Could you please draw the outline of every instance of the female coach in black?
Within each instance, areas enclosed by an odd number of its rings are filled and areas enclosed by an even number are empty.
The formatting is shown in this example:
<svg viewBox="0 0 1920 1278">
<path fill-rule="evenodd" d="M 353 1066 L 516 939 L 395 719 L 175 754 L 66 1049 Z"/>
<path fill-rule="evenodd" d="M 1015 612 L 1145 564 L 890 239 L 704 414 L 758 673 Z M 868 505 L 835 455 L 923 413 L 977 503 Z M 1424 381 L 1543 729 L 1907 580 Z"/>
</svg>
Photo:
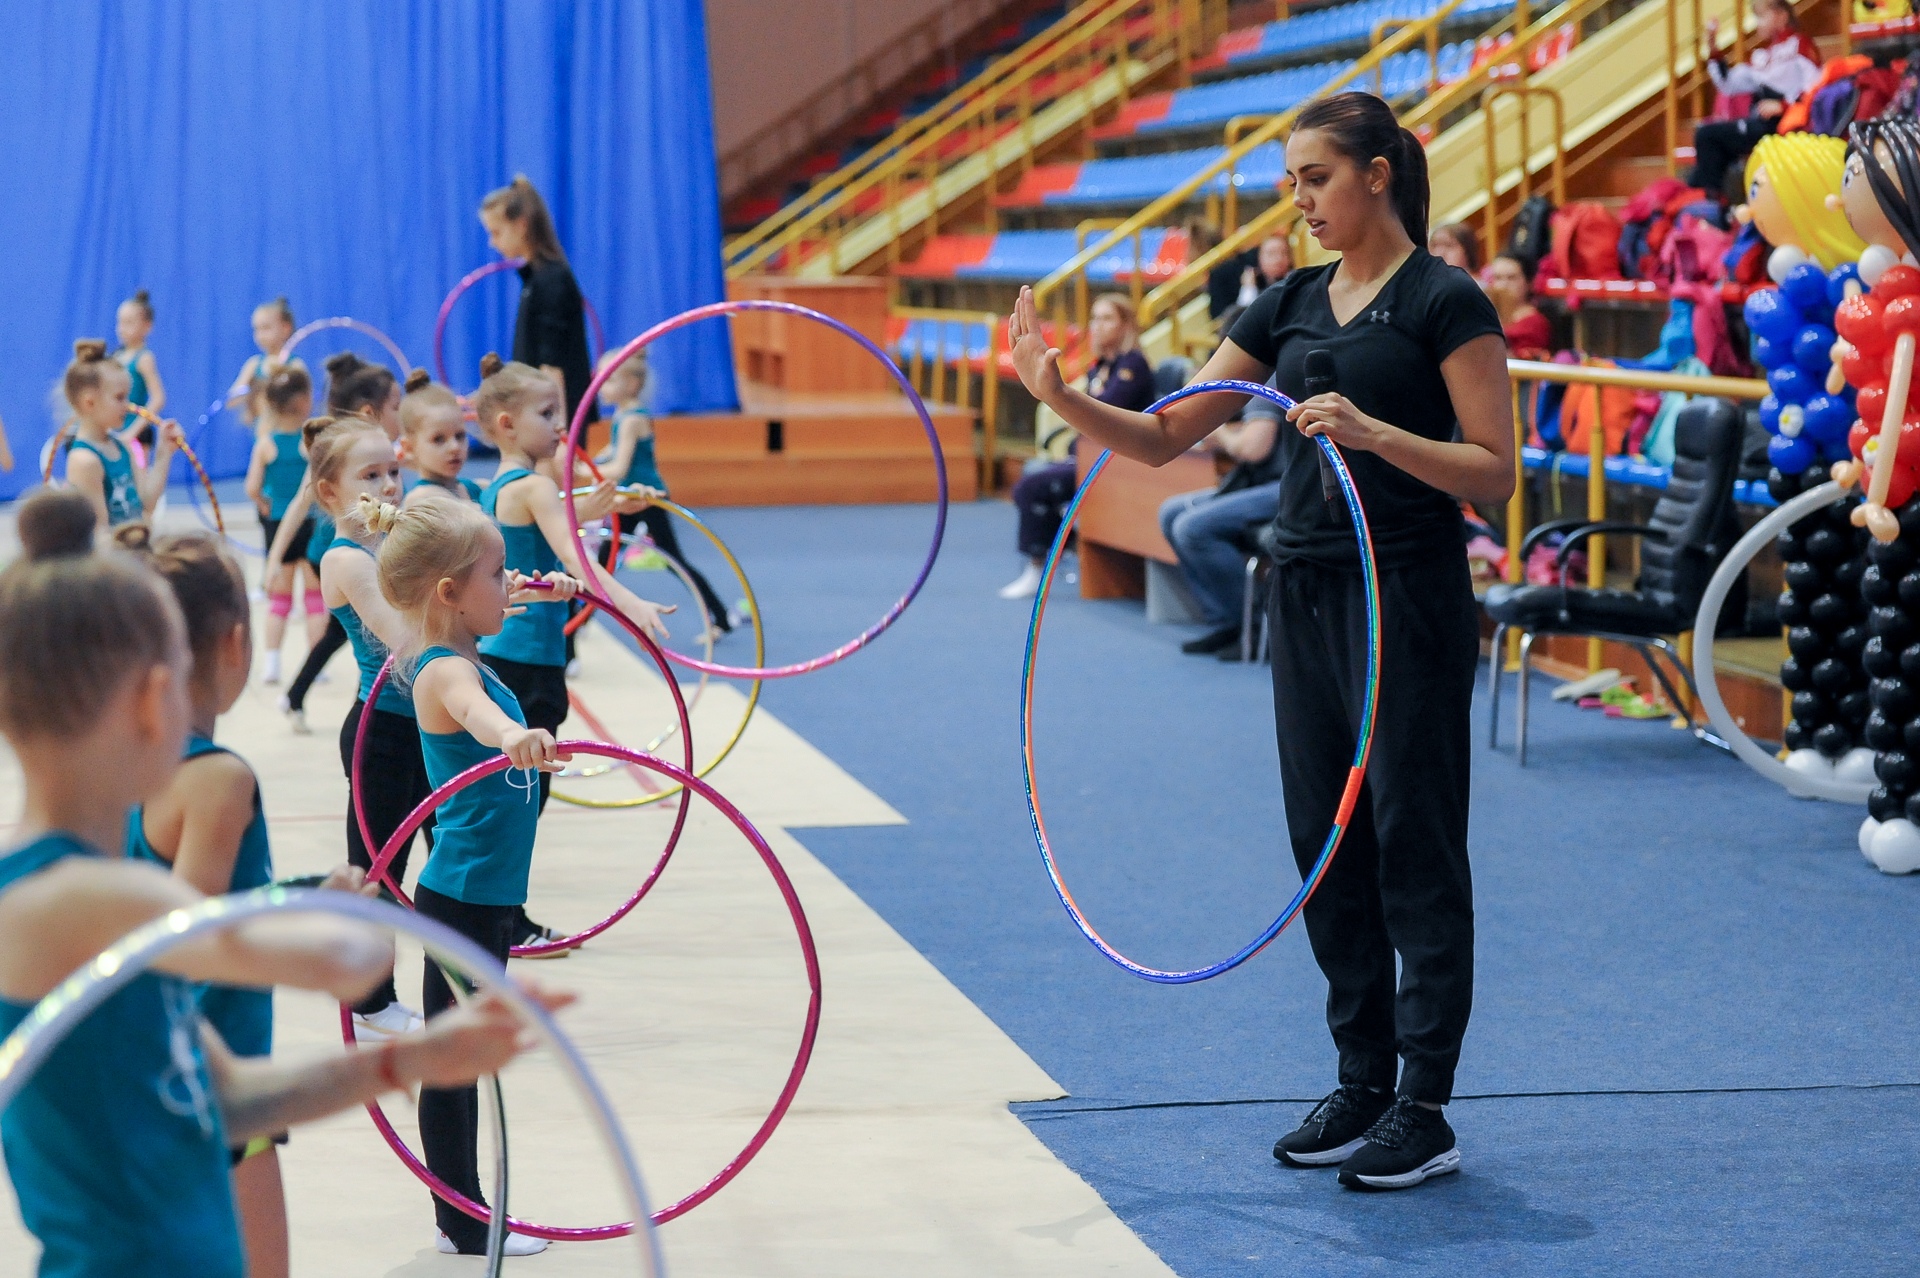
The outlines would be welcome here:
<svg viewBox="0 0 1920 1278">
<path fill-rule="evenodd" d="M 524 259 L 518 272 L 523 284 L 513 335 L 511 359 L 543 370 L 562 381 L 569 425 L 592 376 L 583 297 L 556 234 L 549 211 L 538 191 L 524 175 L 516 175 L 511 184 L 493 191 L 483 200 L 479 213 L 492 247 L 504 257 Z M 588 421 L 598 420 L 597 405 L 589 408 Z"/>
<path fill-rule="evenodd" d="M 1337 264 L 1294 271 L 1250 305 L 1198 379 L 1268 379 L 1299 402 L 1280 441 L 1283 464 L 1272 609 L 1274 706 L 1290 840 L 1302 874 L 1313 864 L 1332 823 L 1351 760 L 1364 694 L 1367 608 L 1355 541 L 1342 500 L 1323 497 L 1318 449 L 1308 436 L 1326 434 L 1343 449 L 1366 508 L 1378 561 L 1383 626 L 1378 717 L 1365 789 L 1344 844 L 1304 913 L 1313 953 L 1329 983 L 1328 1020 L 1339 1058 L 1339 1085 L 1274 1152 L 1290 1166 L 1340 1166 L 1340 1183 L 1359 1188 L 1404 1188 L 1460 1165 L 1453 1132 L 1439 1110 L 1448 1101 L 1472 999 L 1473 915 L 1468 851 L 1469 715 L 1480 641 L 1458 500 L 1500 503 L 1513 491 L 1511 396 L 1498 314 L 1471 278 L 1426 252 L 1429 184 L 1423 148 L 1374 95 L 1345 92 L 1304 109 L 1285 149 L 1296 204 L 1319 245 L 1342 255 Z M 1009 328 L 1015 364 L 1025 385 L 1090 440 L 1154 465 L 1170 462 L 1232 416 L 1243 400 L 1227 394 L 1194 397 L 1155 415 L 1116 410 L 1066 386 L 1041 335 L 1030 290 L 1023 289 Z M 1332 354 L 1338 391 L 1305 398 L 1305 356 L 1315 350 Z M 1404 974 L 1395 991 L 1395 951 Z"/>
</svg>

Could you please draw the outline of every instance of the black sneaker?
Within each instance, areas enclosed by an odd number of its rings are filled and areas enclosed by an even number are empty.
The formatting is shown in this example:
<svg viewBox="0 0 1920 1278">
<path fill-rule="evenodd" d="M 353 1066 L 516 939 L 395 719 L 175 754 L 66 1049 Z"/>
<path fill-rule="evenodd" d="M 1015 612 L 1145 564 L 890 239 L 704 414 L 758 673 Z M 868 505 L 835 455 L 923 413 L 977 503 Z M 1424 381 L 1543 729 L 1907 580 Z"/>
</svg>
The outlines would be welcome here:
<svg viewBox="0 0 1920 1278">
<path fill-rule="evenodd" d="M 1391 1107 L 1366 1132 L 1366 1143 L 1341 1165 L 1338 1178 L 1342 1185 L 1361 1190 L 1394 1190 L 1414 1186 L 1428 1178 L 1458 1171 L 1461 1162 L 1455 1135 L 1441 1111 L 1426 1108 L 1405 1097 L 1397 1097 Z"/>
<path fill-rule="evenodd" d="M 1392 1103 L 1391 1094 L 1352 1084 L 1344 1084 L 1314 1107 L 1300 1127 L 1277 1142 L 1273 1151 L 1275 1157 L 1284 1163 L 1298 1167 L 1318 1167 L 1342 1163 L 1364 1145 L 1365 1135 Z"/>
<path fill-rule="evenodd" d="M 1240 641 L 1240 627 L 1235 624 L 1217 629 L 1181 645 L 1182 652 L 1191 655 L 1212 655 L 1237 646 Z"/>
</svg>

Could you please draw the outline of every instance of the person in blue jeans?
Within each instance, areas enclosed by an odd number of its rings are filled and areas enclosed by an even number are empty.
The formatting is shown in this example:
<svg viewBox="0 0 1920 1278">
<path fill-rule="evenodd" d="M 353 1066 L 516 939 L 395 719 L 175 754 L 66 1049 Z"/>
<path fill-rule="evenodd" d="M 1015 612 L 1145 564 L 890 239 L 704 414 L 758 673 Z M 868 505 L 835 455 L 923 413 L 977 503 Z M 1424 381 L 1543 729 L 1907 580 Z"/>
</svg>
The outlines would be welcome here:
<svg viewBox="0 0 1920 1278">
<path fill-rule="evenodd" d="M 1277 516 L 1280 490 L 1279 451 L 1276 447 L 1280 409 L 1270 401 L 1256 398 L 1249 401 L 1240 420 L 1218 428 L 1203 446 L 1235 463 L 1216 488 L 1176 495 L 1163 503 L 1158 514 L 1161 531 L 1175 552 L 1183 575 L 1201 609 L 1209 631 L 1182 645 L 1182 652 L 1195 655 L 1218 654 L 1221 660 L 1238 659 L 1244 609 L 1246 551 L 1244 537 L 1251 527 L 1271 522 Z"/>
</svg>

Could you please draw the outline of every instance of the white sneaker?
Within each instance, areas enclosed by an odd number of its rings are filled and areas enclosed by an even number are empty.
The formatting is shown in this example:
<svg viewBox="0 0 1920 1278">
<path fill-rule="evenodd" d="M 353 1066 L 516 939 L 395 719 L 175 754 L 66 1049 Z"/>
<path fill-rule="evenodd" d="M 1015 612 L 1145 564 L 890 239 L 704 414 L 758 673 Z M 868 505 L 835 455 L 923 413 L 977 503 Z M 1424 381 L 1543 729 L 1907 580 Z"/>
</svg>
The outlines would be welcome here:
<svg viewBox="0 0 1920 1278">
<path fill-rule="evenodd" d="M 537 1254 L 547 1249 L 549 1244 L 547 1240 L 509 1232 L 504 1240 L 503 1254 L 507 1256 L 521 1256 Z M 455 1245 L 444 1232 L 436 1230 L 435 1247 L 440 1254 L 459 1254 Z"/>
<path fill-rule="evenodd" d="M 292 732 L 297 735 L 311 735 L 311 729 L 308 723 L 303 709 L 294 709 L 291 705 L 289 698 L 283 695 L 279 702 L 279 709 L 287 716 Z"/>
<path fill-rule="evenodd" d="M 265 654 L 265 666 L 263 676 L 263 683 L 270 685 L 277 685 L 281 679 L 281 654 L 277 651 L 270 651 Z"/>
<path fill-rule="evenodd" d="M 358 1042 L 376 1041 L 416 1031 L 423 1027 L 424 1021 L 420 1015 L 397 1001 L 375 1013 L 364 1015 L 356 1013 L 353 1017 L 355 1037 Z"/>
<path fill-rule="evenodd" d="M 1037 591 L 1042 576 L 1039 567 L 1029 562 L 1024 567 L 1019 577 L 1000 589 L 998 594 L 1001 599 L 1016 600 L 1032 598 Z"/>
</svg>

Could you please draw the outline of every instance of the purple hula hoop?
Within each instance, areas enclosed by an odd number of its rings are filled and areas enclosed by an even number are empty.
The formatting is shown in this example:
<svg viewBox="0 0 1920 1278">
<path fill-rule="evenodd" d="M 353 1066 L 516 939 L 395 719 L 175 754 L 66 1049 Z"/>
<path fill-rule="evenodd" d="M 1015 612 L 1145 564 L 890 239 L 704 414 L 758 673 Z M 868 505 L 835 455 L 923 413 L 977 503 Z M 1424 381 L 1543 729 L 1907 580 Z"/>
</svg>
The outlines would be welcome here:
<svg viewBox="0 0 1920 1278">
<path fill-rule="evenodd" d="M 823 324 L 850 338 L 885 366 L 915 409 L 931 446 L 937 481 L 937 506 L 933 536 L 925 559 L 908 589 L 876 623 L 842 646 L 810 660 L 777 667 L 737 667 L 699 660 L 668 649 L 665 658 L 686 668 L 728 678 L 764 680 L 797 676 L 829 666 L 855 653 L 893 625 L 927 582 L 942 544 L 949 500 L 949 485 L 941 442 L 926 406 L 906 375 L 870 338 L 837 319 L 796 304 L 771 300 L 747 299 L 720 302 L 694 308 L 656 324 L 625 345 L 592 379 L 576 410 L 566 444 L 566 471 L 571 476 L 586 422 L 586 412 L 604 381 L 627 359 L 665 335 L 703 320 L 744 311 L 764 311 L 796 316 Z M 571 485 L 564 485 L 561 491 L 573 536 L 582 534 Z"/>
<path fill-rule="evenodd" d="M 776 1102 L 747 1145 L 710 1180 L 685 1197 L 652 1214 L 651 1221 L 657 1225 L 673 1219 L 701 1204 L 732 1180 L 763 1148 L 787 1112 L 805 1075 L 818 1030 L 822 1000 L 822 983 L 817 949 L 803 908 L 787 873 L 765 839 L 731 802 L 689 771 L 627 747 L 579 740 L 559 742 L 560 750 L 616 758 L 657 772 L 710 802 L 748 839 L 773 877 L 788 910 L 799 941 L 810 987 L 809 1004 L 799 1050 Z M 430 1171 L 401 1140 L 375 1100 L 366 1106 L 377 1127 L 406 1166 L 440 1198 L 477 1220 L 490 1221 L 490 1210 L 453 1190 Z M 410 836 L 434 809 L 454 793 L 484 777 L 511 765 L 502 754 L 465 770 L 434 791 L 396 831 L 395 839 Z M 589 1241 L 625 1236 L 635 1228 L 633 1222 L 591 1227 L 548 1227 L 508 1217 L 508 1225 L 514 1232 L 557 1241 Z M 342 1030 L 349 1047 L 355 1043 L 349 1008 L 341 1006 Z"/>
<path fill-rule="evenodd" d="M 370 337 L 377 341 L 393 361 L 401 379 L 405 379 L 411 367 L 404 353 L 390 337 L 373 325 L 347 316 L 339 316 L 315 320 L 303 326 L 292 335 L 276 355 L 276 362 L 283 365 L 288 361 L 296 347 L 318 332 L 330 329 L 347 329 Z"/>
<path fill-rule="evenodd" d="M 432 348 L 436 374 L 442 383 L 451 386 L 444 361 L 444 335 L 452 310 L 460 298 L 481 280 L 506 270 L 517 270 L 526 263 L 522 258 L 503 258 L 486 264 L 468 273 L 459 280 L 443 301 L 436 317 Z M 599 314 L 589 299 L 582 293 L 582 304 L 594 336 L 595 362 L 606 349 L 605 335 Z"/>
<path fill-rule="evenodd" d="M 354 740 L 350 786 L 353 813 L 373 861 L 367 877 L 382 882 L 407 909 L 414 906 L 401 884 L 389 876 L 388 867 L 416 826 L 403 826 L 378 851 L 365 813 L 362 787 L 358 784 L 371 717 L 381 690 L 388 681 L 392 663 L 390 657 L 376 676 L 365 702 Z M 618 923 L 638 905 L 660 878 L 681 837 L 691 805 L 682 800 L 669 837 L 654 866 L 635 891 L 606 918 L 579 933 L 533 945 L 512 947 L 511 954 L 518 957 L 535 957 L 578 947 Z M 589 591 L 578 596 L 591 601 L 631 632 L 660 670 L 675 703 L 684 750 L 684 767 L 689 772 L 695 768 L 688 710 L 680 687 L 660 648 L 637 624 Z"/>
</svg>

